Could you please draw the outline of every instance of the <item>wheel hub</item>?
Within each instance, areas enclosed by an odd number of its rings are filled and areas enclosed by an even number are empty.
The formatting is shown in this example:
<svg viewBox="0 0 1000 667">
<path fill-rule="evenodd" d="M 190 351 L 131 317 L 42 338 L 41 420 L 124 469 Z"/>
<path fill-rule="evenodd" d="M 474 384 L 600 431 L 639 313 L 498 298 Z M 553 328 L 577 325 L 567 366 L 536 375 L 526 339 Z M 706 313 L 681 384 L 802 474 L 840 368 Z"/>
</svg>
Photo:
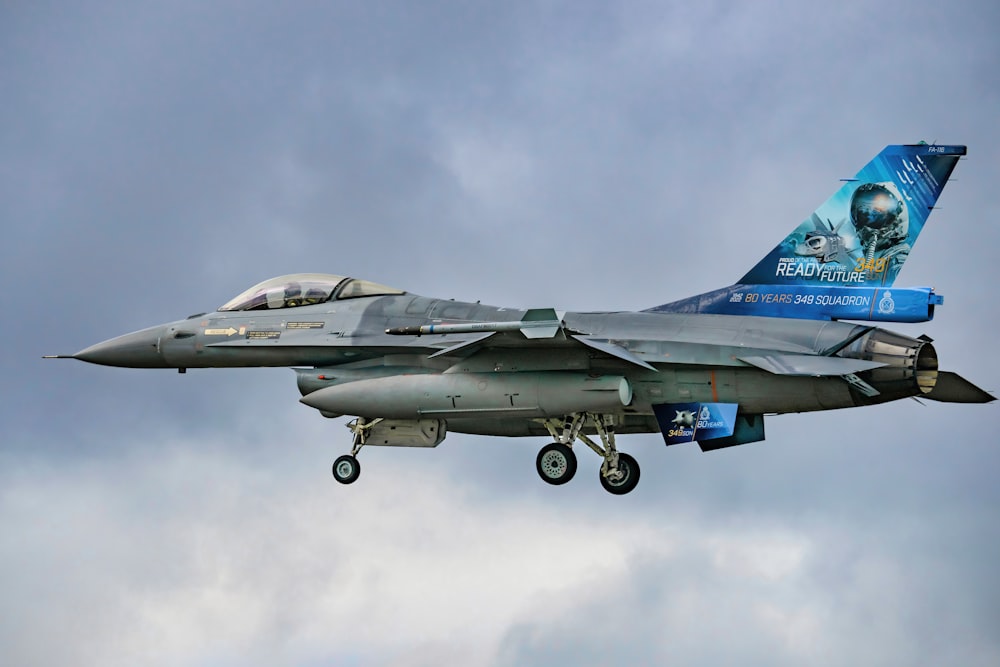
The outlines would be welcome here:
<svg viewBox="0 0 1000 667">
<path fill-rule="evenodd" d="M 547 476 L 554 479 L 561 477 L 566 471 L 568 467 L 568 463 L 565 457 L 558 452 L 550 451 L 545 454 L 542 458 L 541 465 L 542 469 Z"/>
</svg>

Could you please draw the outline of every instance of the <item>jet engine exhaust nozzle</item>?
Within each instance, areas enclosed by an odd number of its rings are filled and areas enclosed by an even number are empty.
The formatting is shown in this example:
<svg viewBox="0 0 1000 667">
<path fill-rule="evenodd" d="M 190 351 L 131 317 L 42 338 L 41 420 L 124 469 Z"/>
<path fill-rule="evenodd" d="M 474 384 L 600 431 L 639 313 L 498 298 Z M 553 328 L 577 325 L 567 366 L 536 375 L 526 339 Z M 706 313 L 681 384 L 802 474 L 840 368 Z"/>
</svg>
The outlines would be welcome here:
<svg viewBox="0 0 1000 667">
<path fill-rule="evenodd" d="M 843 356 L 879 362 L 885 365 L 860 374 L 868 383 L 879 391 L 879 402 L 907 397 L 929 394 L 936 385 L 938 377 L 938 357 L 935 349 L 929 340 L 912 338 L 884 330 L 874 330 L 857 341 L 846 350 Z"/>
</svg>

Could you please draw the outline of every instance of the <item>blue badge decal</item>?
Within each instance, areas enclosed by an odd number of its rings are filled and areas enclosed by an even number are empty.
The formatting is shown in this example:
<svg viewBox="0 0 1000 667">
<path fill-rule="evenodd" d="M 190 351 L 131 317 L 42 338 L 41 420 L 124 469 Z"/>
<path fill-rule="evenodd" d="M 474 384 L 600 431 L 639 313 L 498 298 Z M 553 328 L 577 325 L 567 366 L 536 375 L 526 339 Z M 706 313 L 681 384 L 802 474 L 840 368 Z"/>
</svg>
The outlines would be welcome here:
<svg viewBox="0 0 1000 667">
<path fill-rule="evenodd" d="M 727 437 L 734 434 L 738 404 L 732 403 L 696 403 L 673 403 L 652 406 L 667 445 Z"/>
</svg>

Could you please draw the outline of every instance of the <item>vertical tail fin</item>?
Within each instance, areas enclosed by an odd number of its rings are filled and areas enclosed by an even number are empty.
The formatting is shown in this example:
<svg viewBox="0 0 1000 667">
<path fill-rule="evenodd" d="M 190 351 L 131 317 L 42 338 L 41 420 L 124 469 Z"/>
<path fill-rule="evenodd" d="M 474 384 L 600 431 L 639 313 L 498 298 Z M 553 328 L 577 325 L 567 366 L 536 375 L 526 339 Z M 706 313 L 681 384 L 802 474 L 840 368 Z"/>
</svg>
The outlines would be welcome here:
<svg viewBox="0 0 1000 667">
<path fill-rule="evenodd" d="M 657 312 L 693 312 L 821 319 L 865 319 L 885 321 L 925 321 L 933 317 L 933 306 L 943 301 L 928 288 L 890 289 L 960 157 L 966 154 L 966 146 L 919 145 L 894 145 L 888 146 L 803 221 L 734 286 L 651 309 Z"/>
<path fill-rule="evenodd" d="M 966 154 L 966 146 L 939 146 L 919 144 L 887 147 L 836 192 L 740 280 L 739 284 L 767 284 L 877 286 L 891 286 L 914 244 L 960 156 Z"/>
</svg>

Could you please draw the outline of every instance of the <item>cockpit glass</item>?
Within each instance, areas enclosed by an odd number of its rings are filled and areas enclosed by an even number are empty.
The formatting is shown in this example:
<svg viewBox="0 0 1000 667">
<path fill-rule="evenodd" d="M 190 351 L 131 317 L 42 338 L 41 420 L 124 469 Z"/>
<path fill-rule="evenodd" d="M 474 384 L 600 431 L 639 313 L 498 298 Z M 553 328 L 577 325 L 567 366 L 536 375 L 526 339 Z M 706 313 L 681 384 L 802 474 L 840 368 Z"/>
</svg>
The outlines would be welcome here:
<svg viewBox="0 0 1000 667">
<path fill-rule="evenodd" d="M 398 294 L 403 294 L 403 291 L 365 280 L 357 279 L 352 279 L 343 286 L 337 294 L 336 299 L 341 299 Z"/>
<path fill-rule="evenodd" d="M 329 300 L 337 286 L 345 281 L 346 277 L 326 274 L 294 274 L 270 279 L 252 287 L 220 307 L 218 311 L 240 311 L 284 308 L 321 303 Z"/>
<path fill-rule="evenodd" d="M 245 291 L 219 308 L 218 311 L 239 311 L 287 308 L 323 303 L 335 299 L 340 299 L 397 294 L 403 294 L 403 291 L 368 281 L 327 274 L 293 274 L 270 279 L 258 284 Z"/>
</svg>

